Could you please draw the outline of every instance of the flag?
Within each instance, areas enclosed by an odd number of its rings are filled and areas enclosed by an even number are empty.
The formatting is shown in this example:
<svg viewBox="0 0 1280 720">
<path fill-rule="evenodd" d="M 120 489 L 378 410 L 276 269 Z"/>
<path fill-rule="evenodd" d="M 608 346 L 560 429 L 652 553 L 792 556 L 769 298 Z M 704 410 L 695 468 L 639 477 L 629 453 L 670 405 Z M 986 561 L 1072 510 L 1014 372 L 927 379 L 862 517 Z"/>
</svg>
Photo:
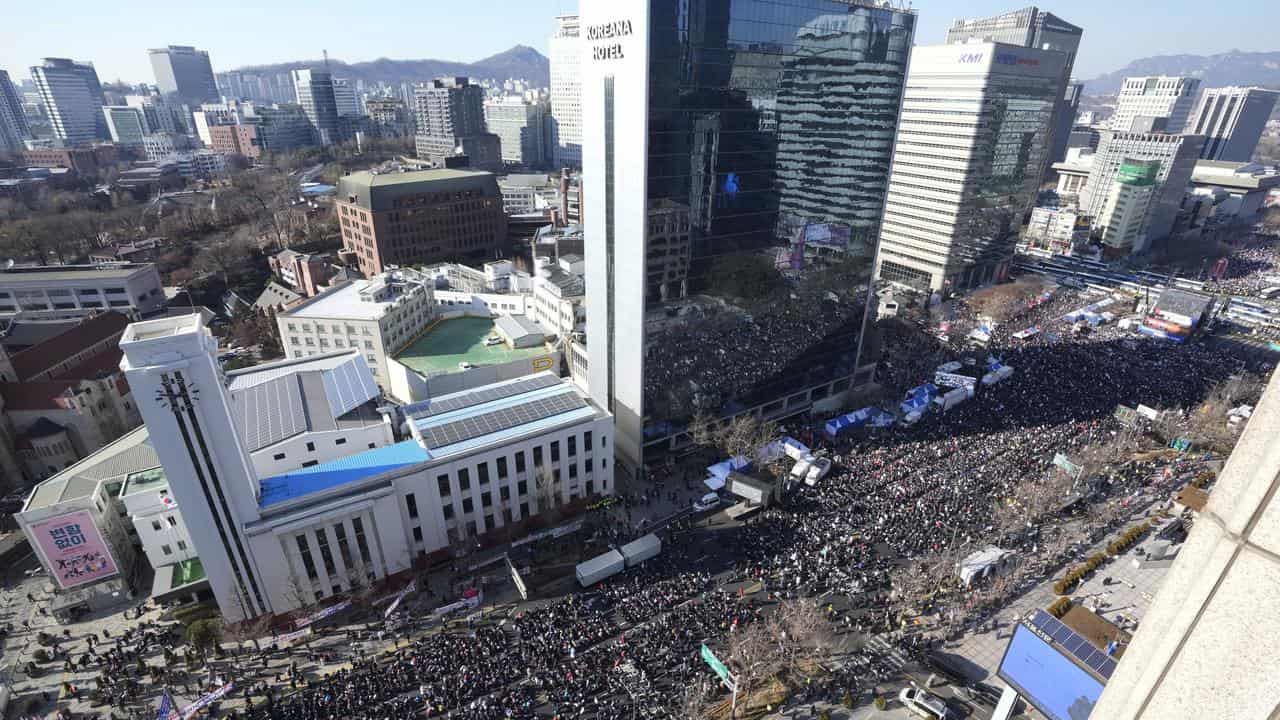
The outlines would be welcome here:
<svg viewBox="0 0 1280 720">
<path fill-rule="evenodd" d="M 162 695 L 161 701 L 157 713 L 156 720 L 169 720 L 170 716 L 174 714 L 174 704 L 172 698 L 167 689 L 165 689 Z"/>
</svg>

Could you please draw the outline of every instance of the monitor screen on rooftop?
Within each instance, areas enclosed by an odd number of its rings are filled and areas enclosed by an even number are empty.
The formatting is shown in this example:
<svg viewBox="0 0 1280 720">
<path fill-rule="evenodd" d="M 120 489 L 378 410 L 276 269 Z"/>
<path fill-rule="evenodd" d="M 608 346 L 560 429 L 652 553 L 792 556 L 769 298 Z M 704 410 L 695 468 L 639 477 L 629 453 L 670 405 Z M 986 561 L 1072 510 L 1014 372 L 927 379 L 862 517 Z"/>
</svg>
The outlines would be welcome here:
<svg viewBox="0 0 1280 720">
<path fill-rule="evenodd" d="M 1081 668 L 1023 624 L 1018 624 L 1001 663 L 998 675 L 1030 703 L 1052 720 L 1087 720 L 1103 689 L 1103 684 L 1089 673 Z"/>
</svg>

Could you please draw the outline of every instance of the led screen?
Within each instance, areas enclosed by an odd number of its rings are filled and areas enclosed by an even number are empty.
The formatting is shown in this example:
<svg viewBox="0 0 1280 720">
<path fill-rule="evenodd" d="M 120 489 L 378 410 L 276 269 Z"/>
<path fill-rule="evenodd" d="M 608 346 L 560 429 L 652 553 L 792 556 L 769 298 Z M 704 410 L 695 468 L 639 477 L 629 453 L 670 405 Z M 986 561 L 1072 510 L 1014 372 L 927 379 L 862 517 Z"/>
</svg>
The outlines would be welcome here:
<svg viewBox="0 0 1280 720">
<path fill-rule="evenodd" d="M 1034 706 L 1052 720 L 1087 720 L 1103 689 L 1102 683 L 1070 660 L 1024 625 L 1018 624 L 1000 666 L 998 675 Z"/>
</svg>

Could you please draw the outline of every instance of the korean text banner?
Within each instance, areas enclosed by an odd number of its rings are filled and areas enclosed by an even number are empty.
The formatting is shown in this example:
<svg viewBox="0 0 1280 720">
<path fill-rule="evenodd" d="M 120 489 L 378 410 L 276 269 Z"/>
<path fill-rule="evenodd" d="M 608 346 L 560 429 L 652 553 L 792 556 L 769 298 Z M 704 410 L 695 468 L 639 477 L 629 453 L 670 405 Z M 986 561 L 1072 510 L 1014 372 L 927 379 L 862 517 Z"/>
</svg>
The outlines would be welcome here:
<svg viewBox="0 0 1280 720">
<path fill-rule="evenodd" d="M 88 511 L 76 511 L 31 525 L 31 533 L 48 560 L 50 570 L 62 588 L 67 589 L 115 575 L 118 571 L 107 545 Z"/>
</svg>

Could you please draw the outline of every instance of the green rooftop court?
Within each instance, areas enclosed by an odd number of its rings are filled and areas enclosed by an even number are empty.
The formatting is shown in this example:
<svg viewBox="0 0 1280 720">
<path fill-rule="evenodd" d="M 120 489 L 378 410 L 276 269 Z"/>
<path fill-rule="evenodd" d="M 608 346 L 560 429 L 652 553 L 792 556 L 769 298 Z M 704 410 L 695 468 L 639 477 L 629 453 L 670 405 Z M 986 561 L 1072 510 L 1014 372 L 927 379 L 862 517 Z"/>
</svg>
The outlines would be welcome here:
<svg viewBox="0 0 1280 720">
<path fill-rule="evenodd" d="M 410 345 L 395 356 L 396 360 L 416 371 L 427 376 L 460 371 L 460 363 L 465 362 L 475 366 L 493 365 L 546 355 L 547 351 L 542 347 L 511 349 L 506 344 L 487 346 L 483 343 L 486 338 L 496 334 L 493 321 L 487 318 L 469 317 L 441 320 L 429 328 Z"/>
<path fill-rule="evenodd" d="M 173 576 L 171 582 L 170 588 L 176 588 L 196 582 L 205 578 L 205 572 L 203 568 L 202 562 L 198 557 L 181 561 L 174 566 Z"/>
</svg>

